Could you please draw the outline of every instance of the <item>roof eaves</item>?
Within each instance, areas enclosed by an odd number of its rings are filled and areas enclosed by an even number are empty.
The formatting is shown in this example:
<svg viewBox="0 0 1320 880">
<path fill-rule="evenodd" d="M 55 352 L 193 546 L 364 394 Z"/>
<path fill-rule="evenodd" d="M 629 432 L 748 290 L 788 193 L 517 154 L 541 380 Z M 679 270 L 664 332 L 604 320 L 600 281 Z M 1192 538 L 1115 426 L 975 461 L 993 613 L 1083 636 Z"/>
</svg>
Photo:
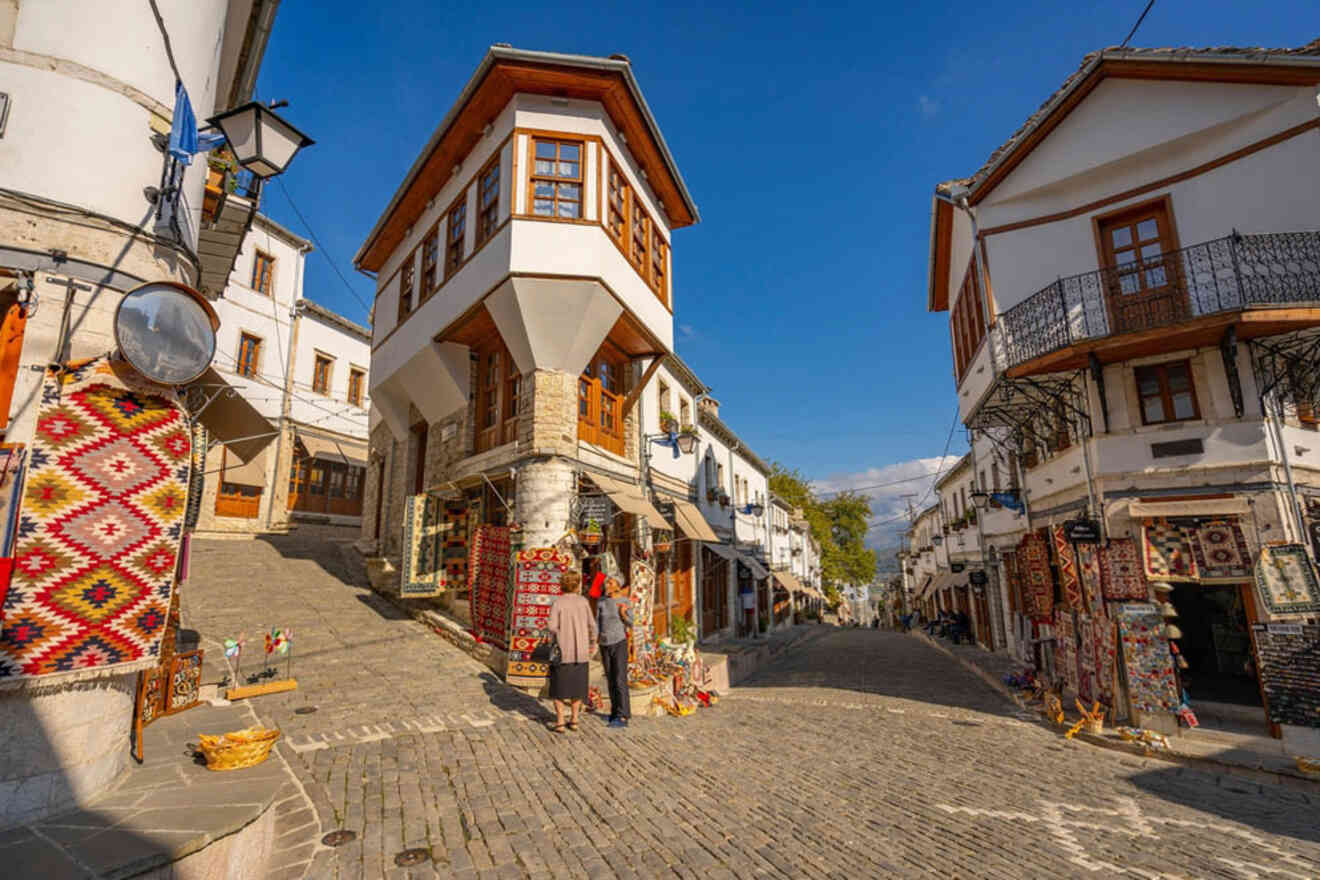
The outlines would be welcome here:
<svg viewBox="0 0 1320 880">
<path fill-rule="evenodd" d="M 708 394 L 711 389 L 701 381 L 695 373 L 676 353 L 671 352 L 666 355 L 666 363 L 672 374 L 685 383 L 692 389 L 694 394 L 702 395 Z"/>
<path fill-rule="evenodd" d="M 370 343 L 371 333 L 369 329 L 307 298 L 303 298 L 301 302 L 304 309 L 322 318 L 359 337 L 362 341 Z"/>
<path fill-rule="evenodd" d="M 257 223 L 268 228 L 285 239 L 289 243 L 305 252 L 311 252 L 314 248 L 311 242 L 293 232 L 267 215 L 258 212 L 255 219 Z"/>
<path fill-rule="evenodd" d="M 946 485 L 963 472 L 969 467 L 971 459 L 971 452 L 965 454 L 959 460 L 946 474 L 938 479 L 934 485 L 938 489 Z"/>
</svg>

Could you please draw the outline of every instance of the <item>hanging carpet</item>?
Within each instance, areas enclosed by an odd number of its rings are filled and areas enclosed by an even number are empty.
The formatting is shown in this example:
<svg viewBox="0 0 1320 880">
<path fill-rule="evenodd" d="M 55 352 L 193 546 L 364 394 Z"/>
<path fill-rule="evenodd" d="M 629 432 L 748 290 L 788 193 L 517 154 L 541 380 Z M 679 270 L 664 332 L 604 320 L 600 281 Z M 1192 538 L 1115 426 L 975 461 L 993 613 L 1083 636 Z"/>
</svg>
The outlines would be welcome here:
<svg viewBox="0 0 1320 880">
<path fill-rule="evenodd" d="M 1031 531 L 1024 536 L 1018 556 L 1018 561 L 1025 584 L 1026 591 L 1024 597 L 1029 615 L 1035 619 L 1047 622 L 1053 618 L 1053 585 L 1048 556 L 1048 548 L 1045 540 L 1038 531 Z"/>
<path fill-rule="evenodd" d="M 443 504 L 442 499 L 423 493 L 407 497 L 404 517 L 402 541 L 402 568 L 400 580 L 400 598 L 422 598 L 440 595 L 446 588 L 442 553 L 444 537 Z"/>
<path fill-rule="evenodd" d="M 1076 545 L 1076 554 L 1078 570 L 1086 611 L 1093 612 L 1099 608 L 1103 614 L 1100 555 L 1099 546 L 1095 544 L 1084 543 Z"/>
<path fill-rule="evenodd" d="M 1090 647 L 1095 653 L 1096 687 L 1096 698 L 1107 705 L 1112 706 L 1114 701 L 1114 691 L 1116 636 L 1115 624 L 1110 619 L 1101 617 L 1093 620 L 1092 625 L 1094 642 Z"/>
<path fill-rule="evenodd" d="M 479 525 L 475 531 L 468 568 L 471 594 L 471 614 L 474 632 L 478 639 L 492 644 L 501 649 L 507 649 L 508 600 L 511 571 L 510 546 L 510 530 L 507 526 Z"/>
<path fill-rule="evenodd" d="M 1061 607 L 1055 609 L 1055 624 L 1054 628 L 1056 669 L 1063 679 L 1065 692 L 1073 694 L 1079 693 L 1079 678 L 1077 646 L 1072 614 L 1070 610 Z"/>
<path fill-rule="evenodd" d="M 1262 546 L 1255 571 L 1255 579 L 1258 592 L 1263 602 L 1273 615 L 1305 614 L 1320 611 L 1320 593 L 1314 568 L 1303 545 L 1299 544 Z"/>
<path fill-rule="evenodd" d="M 1131 537 L 1111 540 L 1100 550 L 1101 562 L 1102 592 L 1104 599 L 1112 601 L 1147 600 L 1148 592 L 1143 566 L 1135 541 Z"/>
<path fill-rule="evenodd" d="M 1099 698 L 1096 688 L 1097 677 L 1095 643 L 1095 627 L 1091 618 L 1083 615 L 1078 617 L 1078 694 L 1083 703 L 1089 707 L 1093 701 Z"/>
<path fill-rule="evenodd" d="M 1250 579 L 1253 574 L 1252 558 L 1243 530 L 1237 521 L 1220 520 L 1185 527 L 1190 535 L 1194 558 L 1202 583 L 1235 583 Z"/>
<path fill-rule="evenodd" d="M 442 563 L 445 583 L 456 589 L 465 589 L 468 583 L 469 509 L 466 501 L 445 501 L 444 505 L 443 526 Z"/>
<path fill-rule="evenodd" d="M 103 357 L 45 375 L 23 492 L 12 582 L 4 607 L 0 639 L 0 681 L 64 674 L 78 678 L 135 671 L 156 665 L 169 609 L 190 478 L 191 441 L 186 418 L 172 391 L 148 382 L 124 363 Z"/>
<path fill-rule="evenodd" d="M 634 560 L 631 565 L 631 578 L 629 586 L 633 620 L 633 645 L 638 657 L 647 654 L 654 641 L 654 593 L 656 578 L 654 568 L 642 560 Z"/>
<path fill-rule="evenodd" d="M 1148 712 L 1175 713 L 1181 702 L 1176 687 L 1172 656 L 1164 632 L 1164 621 L 1159 611 L 1153 604 L 1123 605 L 1119 617 L 1122 644 L 1130 701 L 1137 710 Z"/>
<path fill-rule="evenodd" d="M 1067 606 L 1075 610 L 1083 610 L 1082 594 L 1076 557 L 1071 543 L 1068 539 L 1063 526 L 1054 526 L 1051 531 L 1057 563 L 1061 589 Z"/>
<path fill-rule="evenodd" d="M 1149 580 L 1171 582 L 1191 582 L 1200 579 L 1188 532 L 1166 519 L 1146 520 L 1142 531 L 1143 541 L 1142 545 L 1145 575 Z"/>
<path fill-rule="evenodd" d="M 531 661 L 531 655 L 538 641 L 545 636 L 550 609 L 556 596 L 560 595 L 562 577 L 573 561 L 572 557 L 553 548 L 538 548 L 520 551 L 517 555 L 514 577 L 514 591 L 509 626 L 506 678 L 509 683 L 522 687 L 539 687 L 548 676 L 548 664 Z"/>
</svg>

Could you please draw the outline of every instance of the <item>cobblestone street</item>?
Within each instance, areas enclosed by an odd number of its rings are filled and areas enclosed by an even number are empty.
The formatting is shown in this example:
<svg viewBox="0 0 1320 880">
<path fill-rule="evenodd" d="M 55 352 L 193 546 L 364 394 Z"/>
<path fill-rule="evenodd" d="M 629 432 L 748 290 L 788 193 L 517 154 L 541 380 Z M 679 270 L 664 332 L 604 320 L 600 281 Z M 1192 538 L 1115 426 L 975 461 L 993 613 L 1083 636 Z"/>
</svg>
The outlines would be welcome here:
<svg viewBox="0 0 1320 880">
<path fill-rule="evenodd" d="M 1320 793 L 1262 786 L 1071 743 L 1029 719 L 948 657 L 911 636 L 868 630 L 839 630 L 784 655 L 711 708 L 688 718 L 636 719 L 628 730 L 612 730 L 590 717 L 578 734 L 556 735 L 545 729 L 549 709 L 506 688 L 483 667 L 370 592 L 332 542 L 280 537 L 250 542 L 196 542 L 183 622 L 201 632 L 213 673 L 223 637 L 248 633 L 248 672 L 259 662 L 261 627 L 292 628 L 297 691 L 252 700 L 260 719 L 285 731 L 279 748 L 302 781 L 312 808 L 283 823 L 283 876 L 334 877 L 845 877 L 1124 877 L 1313 878 L 1320 875 Z M 430 849 L 431 861 L 412 868 L 395 867 L 394 855 L 413 846 Z M 341 828 L 357 832 L 356 841 L 332 850 L 319 844 L 323 833 Z"/>
</svg>

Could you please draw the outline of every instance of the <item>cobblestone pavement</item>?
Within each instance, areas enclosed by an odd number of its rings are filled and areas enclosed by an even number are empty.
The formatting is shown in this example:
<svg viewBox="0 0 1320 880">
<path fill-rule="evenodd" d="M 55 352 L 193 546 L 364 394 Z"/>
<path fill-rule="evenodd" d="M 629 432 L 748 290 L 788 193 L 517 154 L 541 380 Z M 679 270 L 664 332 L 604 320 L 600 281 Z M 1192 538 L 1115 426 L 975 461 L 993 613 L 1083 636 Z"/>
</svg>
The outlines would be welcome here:
<svg viewBox="0 0 1320 880">
<path fill-rule="evenodd" d="M 545 729 L 546 708 L 504 689 L 478 664 L 354 584 L 331 546 L 283 540 L 196 545 L 184 618 L 210 638 L 274 623 L 294 628 L 296 692 L 252 701 L 262 719 L 285 729 L 284 755 L 299 774 L 319 819 L 302 844 L 308 877 L 702 877 L 972 877 L 1313 878 L 1320 876 L 1320 793 L 1273 788 L 1074 744 L 1033 722 L 948 657 L 913 637 L 871 630 L 842 630 L 783 655 L 712 708 L 688 718 L 637 719 L 623 732 L 590 718 L 578 734 L 556 735 Z M 357 841 L 334 850 L 320 846 L 319 835 L 336 827 L 356 831 Z M 419 867 L 396 868 L 394 855 L 412 846 L 427 848 L 432 859 Z M 275 876 L 302 876 L 302 865 L 289 857 Z M 315 714 L 292 714 L 314 704 Z"/>
</svg>

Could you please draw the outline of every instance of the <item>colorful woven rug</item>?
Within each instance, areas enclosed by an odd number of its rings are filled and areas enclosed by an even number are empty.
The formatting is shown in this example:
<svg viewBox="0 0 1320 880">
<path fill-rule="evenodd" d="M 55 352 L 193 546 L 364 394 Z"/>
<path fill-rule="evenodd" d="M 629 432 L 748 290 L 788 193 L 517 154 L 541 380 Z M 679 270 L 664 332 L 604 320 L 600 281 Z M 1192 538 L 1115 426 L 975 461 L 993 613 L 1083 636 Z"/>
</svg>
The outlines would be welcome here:
<svg viewBox="0 0 1320 880">
<path fill-rule="evenodd" d="M 45 376 L 24 488 L 11 588 L 5 601 L 0 636 L 0 681 L 64 674 L 79 678 L 130 672 L 155 665 L 168 615 L 187 496 L 191 443 L 186 418 L 172 392 L 150 383 L 122 362 L 101 358 Z"/>
<path fill-rule="evenodd" d="M 1096 698 L 1107 705 L 1112 706 L 1114 701 L 1114 690 L 1116 639 L 1115 624 L 1107 618 L 1096 618 L 1092 623 L 1094 641 L 1091 647 L 1095 655 L 1096 685 Z"/>
<path fill-rule="evenodd" d="M 400 596 L 404 598 L 430 597 L 440 595 L 446 588 L 441 552 L 444 537 L 443 502 L 437 497 L 422 493 L 408 497 L 406 502 L 402 538 L 402 568 L 400 582 Z"/>
<path fill-rule="evenodd" d="M 1065 693 L 1079 694 L 1079 681 L 1078 658 L 1074 625 L 1071 611 L 1061 607 L 1055 610 L 1054 628 L 1055 644 L 1056 674 L 1062 679 Z"/>
<path fill-rule="evenodd" d="M 1024 595 L 1028 614 L 1038 620 L 1051 621 L 1053 613 L 1053 582 L 1049 564 L 1048 549 L 1045 539 L 1038 531 L 1031 531 L 1025 535 L 1019 549 L 1018 560 L 1020 565 L 1026 591 Z"/>
<path fill-rule="evenodd" d="M 1199 575 L 1189 536 L 1186 531 L 1177 524 L 1165 519 L 1146 520 L 1143 529 L 1143 558 L 1145 575 L 1149 581 L 1183 582 L 1198 581 Z"/>
<path fill-rule="evenodd" d="M 1174 713 L 1180 704 L 1173 665 L 1173 660 L 1164 631 L 1164 621 L 1155 605 L 1143 604 L 1123 605 L 1118 616 L 1130 702 L 1139 711 Z"/>
<path fill-rule="evenodd" d="M 1084 543 L 1076 545 L 1076 555 L 1080 582 L 1087 611 L 1093 613 L 1097 608 L 1103 613 L 1100 557 L 1099 546 L 1095 544 Z"/>
<path fill-rule="evenodd" d="M 514 576 L 513 596 L 509 627 L 506 678 L 509 683 L 523 687 L 539 687 L 548 675 L 548 664 L 531 661 L 531 654 L 537 643 L 545 634 L 550 608 L 556 596 L 560 594 L 562 576 L 572 562 L 572 557 L 553 548 L 538 548 L 520 551 L 517 555 Z"/>
<path fill-rule="evenodd" d="M 1237 521 L 1221 520 L 1185 527 L 1190 536 L 1195 561 L 1202 583 L 1237 582 L 1251 579 L 1253 572 L 1251 553 L 1241 526 Z"/>
<path fill-rule="evenodd" d="M 631 580 L 629 585 L 633 619 L 633 644 L 638 655 L 648 654 L 655 640 L 653 613 L 654 608 L 655 572 L 652 566 L 640 560 L 634 560 L 631 565 Z"/>
<path fill-rule="evenodd" d="M 444 536 L 442 544 L 441 557 L 445 582 L 454 589 L 463 590 L 467 589 L 468 581 L 469 511 L 466 501 L 446 501 L 444 506 L 443 525 Z"/>
<path fill-rule="evenodd" d="M 1146 600 L 1149 596 L 1143 568 L 1135 541 L 1131 538 L 1110 539 L 1100 552 L 1101 559 L 1102 593 L 1104 598 L 1111 601 Z"/>
<path fill-rule="evenodd" d="M 1091 618 L 1081 614 L 1078 619 L 1078 694 L 1083 703 L 1089 707 L 1093 701 L 1099 698 L 1096 689 L 1097 679 L 1095 643 L 1095 627 Z"/>
<path fill-rule="evenodd" d="M 510 530 L 507 526 L 479 525 L 472 543 L 470 561 L 468 567 L 471 596 L 471 615 L 476 638 L 507 650 L 507 638 L 509 598 L 512 563 L 510 555 Z"/>
<path fill-rule="evenodd" d="M 1255 572 L 1255 579 L 1258 592 L 1264 604 L 1273 615 L 1286 615 L 1320 612 L 1320 593 L 1314 568 L 1303 545 L 1299 544 L 1262 546 Z"/>
<path fill-rule="evenodd" d="M 1072 544 L 1067 538 L 1063 526 L 1056 526 L 1051 529 L 1051 533 L 1057 564 L 1061 591 L 1068 606 L 1075 610 L 1083 610 L 1083 603 L 1077 563 Z"/>
</svg>

